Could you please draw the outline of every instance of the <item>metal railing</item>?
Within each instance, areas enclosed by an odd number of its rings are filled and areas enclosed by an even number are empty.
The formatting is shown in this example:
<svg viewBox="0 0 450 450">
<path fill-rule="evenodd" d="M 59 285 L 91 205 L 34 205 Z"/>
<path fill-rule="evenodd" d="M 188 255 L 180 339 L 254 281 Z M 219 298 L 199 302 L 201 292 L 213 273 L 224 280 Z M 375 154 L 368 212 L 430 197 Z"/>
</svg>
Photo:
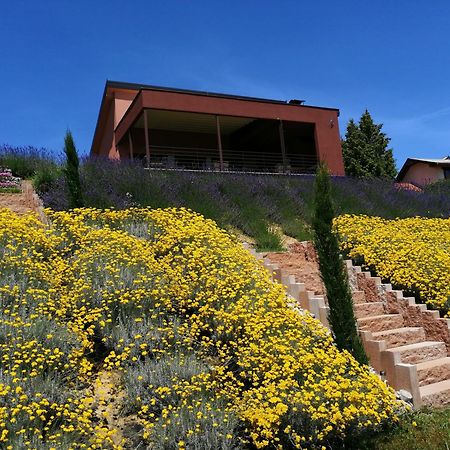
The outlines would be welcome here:
<svg viewBox="0 0 450 450">
<path fill-rule="evenodd" d="M 241 150 L 225 148 L 222 151 L 222 161 L 217 148 L 176 147 L 172 146 L 150 146 L 150 161 L 147 165 L 146 156 L 142 153 L 137 154 L 134 158 L 142 158 L 144 165 L 152 169 L 173 170 L 190 170 L 213 171 L 283 173 L 314 173 L 317 166 L 317 157 L 313 155 L 303 155 L 299 153 L 293 153 L 288 151 L 284 159 L 281 151 L 271 152 L 249 149 Z"/>
</svg>

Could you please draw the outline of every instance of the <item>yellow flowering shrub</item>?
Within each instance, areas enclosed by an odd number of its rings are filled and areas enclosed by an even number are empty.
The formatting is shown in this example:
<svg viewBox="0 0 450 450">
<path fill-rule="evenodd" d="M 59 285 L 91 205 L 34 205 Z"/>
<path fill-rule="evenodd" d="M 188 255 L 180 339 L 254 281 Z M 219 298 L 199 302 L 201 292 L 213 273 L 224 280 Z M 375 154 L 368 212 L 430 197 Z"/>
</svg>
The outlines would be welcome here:
<svg viewBox="0 0 450 450">
<path fill-rule="evenodd" d="M 396 420 L 398 406 L 393 392 L 366 367 L 361 367 L 348 353 L 338 351 L 326 329 L 308 314 L 289 308 L 283 286 L 272 282 L 264 268 L 236 241 L 214 223 L 186 209 L 130 209 L 121 211 L 82 209 L 66 212 L 47 211 L 52 224 L 47 230 L 32 217 L 21 218 L 0 210 L 1 286 L 0 356 L 2 363 L 0 391 L 0 440 L 6 448 L 133 448 L 144 445 L 154 448 L 241 448 L 249 444 L 259 448 L 318 448 L 369 432 L 389 420 Z M 119 374 L 120 384 L 115 386 L 121 406 L 113 416 L 122 416 L 124 430 L 119 430 L 107 409 L 102 409 L 93 387 L 101 384 L 106 374 Z"/>
<path fill-rule="evenodd" d="M 448 313 L 450 306 L 450 286 L 448 282 L 448 274 L 450 270 L 450 219 L 430 218 L 417 217 L 391 220 L 375 217 L 351 215 L 344 215 L 335 219 L 334 225 L 340 236 L 342 250 L 354 259 L 362 259 L 366 265 L 375 269 L 379 276 L 388 279 L 394 284 L 418 293 L 423 300 L 433 308 L 443 310 Z"/>
</svg>

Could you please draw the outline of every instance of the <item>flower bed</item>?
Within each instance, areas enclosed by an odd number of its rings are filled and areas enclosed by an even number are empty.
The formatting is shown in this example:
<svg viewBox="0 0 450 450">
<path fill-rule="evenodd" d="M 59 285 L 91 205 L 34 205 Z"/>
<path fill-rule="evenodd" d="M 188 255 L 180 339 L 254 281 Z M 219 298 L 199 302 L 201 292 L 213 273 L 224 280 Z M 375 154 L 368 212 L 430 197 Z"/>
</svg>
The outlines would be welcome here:
<svg viewBox="0 0 450 450">
<path fill-rule="evenodd" d="M 13 176 L 11 170 L 6 168 L 0 168 L 0 192 L 6 192 L 10 193 L 21 192 L 21 179 Z"/>
<path fill-rule="evenodd" d="M 450 271 L 450 249 L 448 243 L 450 239 L 450 219 L 433 219 L 417 217 L 402 219 L 388 220 L 377 217 L 345 215 L 335 219 L 335 227 L 340 236 L 342 250 L 352 258 L 362 259 L 367 266 L 374 268 L 379 275 L 395 284 L 419 294 L 421 299 L 435 309 L 440 309 L 448 313 L 450 306 L 450 286 L 448 282 L 448 275 Z"/>
<path fill-rule="evenodd" d="M 395 420 L 398 406 L 392 391 L 366 367 L 361 366 L 347 353 L 337 351 L 326 329 L 308 314 L 290 309 L 282 285 L 272 283 L 265 269 L 231 237 L 210 221 L 185 209 L 130 209 L 121 211 L 84 209 L 71 212 L 48 212 L 52 225 L 48 231 L 31 216 L 20 218 L 7 211 L 0 210 L 0 292 L 2 296 L 0 354 L 3 369 L 0 382 L 0 440 L 5 448 L 120 448 L 211 448 L 232 449 L 253 446 L 260 448 L 319 448 L 338 444 L 373 431 L 387 421 Z M 120 373 L 123 407 L 113 415 L 122 416 L 132 429 L 123 442 L 117 442 L 118 432 L 105 417 L 99 417 L 98 401 L 91 388 L 99 381 L 100 373 Z"/>
</svg>

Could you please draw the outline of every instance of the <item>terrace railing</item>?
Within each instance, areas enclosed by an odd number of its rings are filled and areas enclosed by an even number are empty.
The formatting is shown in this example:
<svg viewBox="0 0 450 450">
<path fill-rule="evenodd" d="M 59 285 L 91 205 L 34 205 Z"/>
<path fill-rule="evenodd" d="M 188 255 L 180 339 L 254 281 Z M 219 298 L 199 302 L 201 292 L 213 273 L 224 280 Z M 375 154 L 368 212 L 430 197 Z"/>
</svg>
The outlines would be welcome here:
<svg viewBox="0 0 450 450">
<path fill-rule="evenodd" d="M 274 152 L 260 151 L 253 149 L 239 150 L 226 148 L 222 149 L 222 160 L 216 148 L 176 147 L 172 146 L 150 146 L 150 161 L 148 165 L 144 154 L 134 156 L 143 156 L 144 162 L 150 169 L 173 170 L 225 171 L 232 172 L 249 172 L 297 174 L 306 174 L 315 173 L 318 158 L 314 155 L 293 154 L 289 152 L 284 159 L 280 151 Z"/>
</svg>

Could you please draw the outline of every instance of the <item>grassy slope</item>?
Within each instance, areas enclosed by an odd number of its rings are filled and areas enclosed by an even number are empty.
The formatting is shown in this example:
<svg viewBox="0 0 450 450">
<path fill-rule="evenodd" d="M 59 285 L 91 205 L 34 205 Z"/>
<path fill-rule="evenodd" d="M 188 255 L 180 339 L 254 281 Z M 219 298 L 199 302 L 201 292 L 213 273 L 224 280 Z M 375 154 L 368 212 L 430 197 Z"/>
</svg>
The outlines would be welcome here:
<svg viewBox="0 0 450 450">
<path fill-rule="evenodd" d="M 157 207 L 186 206 L 214 220 L 221 226 L 227 228 L 236 228 L 255 239 L 259 249 L 278 250 L 281 246 L 280 236 L 273 224 L 277 224 L 283 233 L 299 240 L 311 239 L 310 230 L 314 176 L 264 176 L 258 175 L 147 171 L 137 165 L 99 161 L 84 164 L 81 172 L 86 206 L 123 208 L 135 205 Z M 450 196 L 442 195 L 442 191 L 421 193 L 397 190 L 392 182 L 384 180 L 359 180 L 347 178 L 335 178 L 333 182 L 333 194 L 337 213 L 361 213 L 389 218 L 420 215 L 433 217 L 448 216 L 450 212 Z M 59 185 L 44 194 L 44 200 L 47 205 L 57 209 L 63 209 L 67 206 L 61 200 L 65 184 L 60 180 Z"/>
<path fill-rule="evenodd" d="M 438 450 L 450 448 L 450 408 L 439 410 L 423 410 L 412 414 L 400 422 L 400 424 L 387 433 L 381 436 L 372 444 L 376 450 L 396 450 L 400 449 L 411 450 Z"/>
<path fill-rule="evenodd" d="M 88 205 L 103 207 L 115 206 L 120 208 L 133 205 L 149 205 L 153 207 L 161 207 L 173 205 L 185 205 L 215 220 L 223 227 L 237 227 L 256 239 L 259 246 L 274 249 L 280 246 L 279 237 L 269 231 L 269 223 L 279 223 L 284 233 L 302 240 L 310 238 L 310 219 L 313 181 L 311 177 L 293 177 L 259 176 L 148 172 L 137 166 L 106 163 L 84 165 L 82 173 Z M 434 217 L 448 216 L 450 211 L 450 183 L 440 183 L 427 189 L 425 194 L 397 191 L 391 183 L 375 180 L 371 181 L 343 180 L 335 179 L 334 184 L 334 199 L 338 213 L 363 213 L 377 215 L 388 218 L 418 215 Z M 432 450 L 450 447 L 450 408 L 442 410 L 422 411 L 404 419 L 397 427 L 368 446 L 380 450 L 392 450 L 402 448 Z M 28 177 L 37 175 L 45 179 L 49 171 L 47 157 L 35 158 L 33 151 L 28 155 L 22 155 L 19 150 L 17 159 L 12 154 L 17 150 L 4 147 L 0 151 L 0 164 L 15 169 L 17 175 Z M 47 204 L 60 209 L 64 208 L 64 183 L 62 179 L 53 184 L 59 170 L 50 164 L 52 171 L 57 173 L 48 180 L 50 185 L 42 190 Z"/>
</svg>

